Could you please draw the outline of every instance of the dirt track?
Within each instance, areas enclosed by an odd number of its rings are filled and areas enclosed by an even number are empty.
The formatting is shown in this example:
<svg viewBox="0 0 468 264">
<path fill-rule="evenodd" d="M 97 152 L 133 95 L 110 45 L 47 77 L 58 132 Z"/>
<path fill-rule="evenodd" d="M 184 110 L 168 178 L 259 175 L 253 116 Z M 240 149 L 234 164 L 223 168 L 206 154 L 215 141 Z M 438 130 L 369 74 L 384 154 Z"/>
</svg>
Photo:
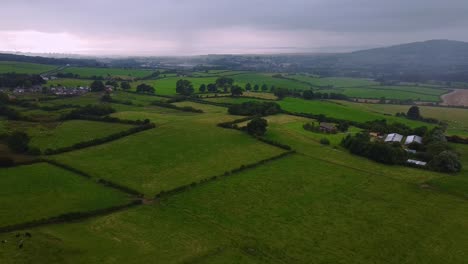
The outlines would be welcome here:
<svg viewBox="0 0 468 264">
<path fill-rule="evenodd" d="M 442 95 L 441 98 L 443 102 L 442 104 L 444 105 L 455 106 L 468 106 L 468 89 L 455 89 L 455 90 L 447 94 Z"/>
</svg>

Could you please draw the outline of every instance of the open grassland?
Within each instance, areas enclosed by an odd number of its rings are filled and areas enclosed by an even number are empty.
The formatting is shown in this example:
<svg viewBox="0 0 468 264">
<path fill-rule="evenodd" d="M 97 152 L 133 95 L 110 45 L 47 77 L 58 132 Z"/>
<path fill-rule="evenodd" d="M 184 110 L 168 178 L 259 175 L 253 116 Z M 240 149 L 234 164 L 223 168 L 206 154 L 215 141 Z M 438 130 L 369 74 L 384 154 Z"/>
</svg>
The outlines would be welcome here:
<svg viewBox="0 0 468 264">
<path fill-rule="evenodd" d="M 63 73 L 69 73 L 78 74 L 82 78 L 89 78 L 93 76 L 100 76 L 104 78 L 109 77 L 119 77 L 123 79 L 127 79 L 140 78 L 146 77 L 152 74 L 154 71 L 149 70 L 137 69 L 132 69 L 110 68 L 104 68 L 82 67 L 70 67 L 60 71 Z"/>
<path fill-rule="evenodd" d="M 457 135 L 461 136 L 468 137 L 468 109 L 441 107 L 419 106 L 421 115 L 428 118 L 434 118 L 441 121 L 448 123 L 447 135 Z M 336 101 L 345 105 L 365 111 L 370 112 L 383 114 L 390 115 L 394 115 L 400 112 L 406 113 L 411 106 L 405 105 L 375 104 L 353 103 L 354 102 Z"/>
<path fill-rule="evenodd" d="M 149 118 L 159 126 L 155 129 L 143 132 L 106 144 L 53 157 L 57 160 L 101 178 L 105 178 L 140 191 L 149 196 L 154 195 L 164 190 L 169 190 L 205 178 L 221 174 L 228 170 L 239 167 L 244 164 L 248 164 L 280 154 L 282 150 L 276 148 L 257 141 L 238 131 L 223 129 L 215 126 L 215 122 L 222 122 L 224 114 L 211 113 L 199 114 L 176 113 L 171 116 L 166 112 L 166 121 L 161 122 L 150 114 L 131 112 L 135 117 L 142 119 Z M 123 117 L 128 117 L 124 112 L 114 116 Z"/>
<path fill-rule="evenodd" d="M 135 105 L 147 106 L 148 105 L 155 101 L 163 101 L 167 100 L 167 98 L 154 96 L 150 96 L 142 94 L 129 93 L 120 91 L 118 91 L 112 93 L 112 98 L 123 102 L 127 102 L 128 101 Z"/>
<path fill-rule="evenodd" d="M 347 87 L 357 87 L 375 85 L 379 83 L 369 79 L 357 78 L 335 77 L 314 77 L 314 76 L 295 74 L 297 75 L 286 75 L 287 78 L 295 79 L 300 81 L 309 83 L 314 86 L 321 86 L 325 87 L 325 86 L 338 88 Z"/>
<path fill-rule="evenodd" d="M 93 139 L 100 138 L 129 129 L 132 125 L 113 123 L 109 123 L 81 120 L 71 120 L 56 124 L 52 127 L 43 126 L 25 127 L 26 130 L 31 137 L 31 145 L 44 150 L 48 148 L 53 149 L 71 146 L 72 145 L 84 141 L 89 141 Z"/>
<path fill-rule="evenodd" d="M 57 68 L 57 66 L 41 64 L 28 63 L 22 62 L 18 62 L 0 61 L 0 73 L 13 73 L 11 72 L 26 74 L 38 74 L 50 71 L 56 68 Z"/>
<path fill-rule="evenodd" d="M 92 82 L 92 80 L 80 79 L 58 78 L 60 79 L 51 80 L 47 81 L 47 86 L 57 86 L 74 87 L 89 87 Z"/>
<path fill-rule="evenodd" d="M 51 263 L 63 260 L 72 263 L 113 262 L 136 263 L 157 261 L 163 263 L 346 263 L 463 263 L 468 256 L 465 249 L 468 245 L 468 203 L 456 197 L 421 188 L 413 184 L 387 177 L 384 173 L 370 173 L 351 167 L 337 167 L 333 164 L 298 154 L 243 173 L 201 186 L 157 203 L 78 223 L 63 224 L 32 229 L 33 237 L 21 251 L 9 244 L 0 248 L 0 258 L 6 259 L 8 263 L 18 262 Z M 14 234 L 2 234 L 0 239 L 11 239 Z"/>
<path fill-rule="evenodd" d="M 242 74 L 230 77 L 234 79 L 235 83 L 244 88 L 247 83 L 251 83 L 252 87 L 257 84 L 261 87 L 263 84 L 267 85 L 269 90 L 273 85 L 277 88 L 286 88 L 294 90 L 302 90 L 309 89 L 310 85 L 292 80 L 272 77 L 272 74 L 262 73 L 245 73 L 247 74 Z"/>
<path fill-rule="evenodd" d="M 432 125 L 422 122 L 410 120 L 393 116 L 389 116 L 365 111 L 336 102 L 328 101 L 310 100 L 306 100 L 295 98 L 287 98 L 278 102 L 284 110 L 292 112 L 318 114 L 323 114 L 327 116 L 342 119 L 360 122 L 362 122 L 385 119 L 389 122 L 397 122 L 404 123 L 411 127 L 426 126 L 430 126 Z"/>
<path fill-rule="evenodd" d="M 85 106 L 89 104 L 96 104 L 100 103 L 100 99 L 102 95 L 102 93 L 88 93 L 80 96 L 66 97 L 64 97 L 59 99 L 46 101 L 42 101 L 38 104 L 41 106 L 49 106 L 72 105 L 76 105 Z"/>
<path fill-rule="evenodd" d="M 12 168 L 0 168 L 0 196 L 1 200 L 0 207 L 0 227 L 51 217 L 70 212 L 89 211 L 124 204 L 129 201 L 129 197 L 126 195 L 111 189 L 103 187 L 70 172 L 45 163 L 37 163 L 37 164 L 21 166 Z M 5 259 L 0 257 L 3 264 Z"/>
<path fill-rule="evenodd" d="M 348 97 L 359 98 L 378 99 L 384 97 L 387 99 L 408 100 L 421 101 L 439 102 L 441 95 L 447 92 L 447 90 L 439 89 L 435 89 L 424 87 L 414 87 L 392 86 L 375 86 L 377 87 L 355 88 L 343 88 L 336 90 L 326 90 L 330 92 L 335 92 L 342 93 Z"/>
</svg>

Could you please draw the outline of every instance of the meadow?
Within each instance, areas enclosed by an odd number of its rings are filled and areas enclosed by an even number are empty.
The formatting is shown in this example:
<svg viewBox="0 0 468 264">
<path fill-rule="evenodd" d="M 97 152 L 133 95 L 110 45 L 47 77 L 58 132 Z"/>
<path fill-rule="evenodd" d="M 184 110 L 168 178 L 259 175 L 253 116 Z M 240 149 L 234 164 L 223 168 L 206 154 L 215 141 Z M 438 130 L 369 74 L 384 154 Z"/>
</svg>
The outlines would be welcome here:
<svg viewBox="0 0 468 264">
<path fill-rule="evenodd" d="M 57 68 L 57 66 L 41 64 L 18 62 L 0 61 L 0 73 L 10 73 L 12 72 L 26 74 L 38 74 L 50 71 Z"/>
<path fill-rule="evenodd" d="M 280 154 L 281 150 L 250 138 L 237 131 L 227 130 L 215 127 L 213 121 L 218 114 L 188 114 L 183 112 L 178 117 L 176 112 L 171 116 L 166 112 L 168 121 L 154 129 L 135 134 L 111 143 L 63 154 L 53 158 L 60 162 L 90 173 L 100 178 L 108 179 L 140 191 L 149 197 L 165 190 L 171 190 L 181 185 L 188 184 L 207 177 L 222 174 L 226 171 L 232 169 Z M 159 120 L 150 114 L 141 113 L 139 114 L 132 111 L 133 116 L 142 120 L 148 118 L 157 124 Z M 124 118 L 130 117 L 124 111 L 113 116 Z M 136 168 L 130 171 L 126 168 Z"/>
<path fill-rule="evenodd" d="M 372 80 L 368 79 L 358 78 L 336 77 L 320 77 L 307 75 L 295 74 L 293 75 L 287 75 L 287 77 L 300 81 L 309 83 L 309 84 L 314 86 L 333 87 L 337 88 L 350 87 L 356 87 L 369 86 L 379 84 Z"/>
<path fill-rule="evenodd" d="M 154 101 L 168 98 L 117 91 L 112 93 L 113 99 L 133 104 L 107 103 L 117 111 L 110 116 L 128 120 L 151 120 L 157 127 L 106 143 L 51 156 L 41 156 L 90 175 L 90 180 L 45 162 L 0 169 L 0 227 L 80 211 L 85 212 L 125 204 L 136 198 L 96 183 L 100 179 L 112 181 L 114 188 L 129 188 L 144 194 L 141 205 L 104 215 L 10 232 L 0 232 L 0 239 L 9 241 L 0 245 L 0 263 L 7 263 L 338 263 L 458 263 L 463 263 L 468 257 L 468 146 L 455 144 L 451 145 L 461 154 L 464 169 L 459 173 L 451 175 L 403 166 L 384 165 L 350 153 L 339 144 L 346 135 L 357 133 L 361 130 L 353 126 L 345 133 L 327 134 L 305 130 L 302 125 L 317 120 L 284 114 L 267 116 L 268 126 L 264 139 L 290 146 L 296 153 L 266 162 L 259 162 L 287 152 L 282 149 L 259 140 L 240 130 L 221 128 L 217 124 L 242 118 L 227 113 L 227 108 L 190 101 L 175 102 L 174 106 L 199 108 L 204 113 L 194 113 L 150 105 Z M 22 130 L 31 135 L 33 145 L 41 148 L 66 146 L 81 141 L 105 136 L 132 127 L 128 125 L 78 120 L 35 123 L 0 119 L 0 131 Z M 412 127 L 434 125 L 397 117 L 394 113 L 407 111 L 410 106 L 369 104 L 340 101 L 305 100 L 297 98 L 286 98 L 277 102 L 286 111 L 308 113 L 361 122 L 383 119 L 404 123 Z M 467 109 L 424 107 L 420 108 L 423 116 L 449 121 L 449 131 L 466 129 Z M 81 96 L 39 102 L 40 106 L 100 104 L 101 93 L 89 93 Z M 280 81 L 292 88 L 302 82 L 275 78 L 257 73 L 231 75 L 239 85 L 252 79 L 260 85 L 269 80 Z M 177 76 L 143 81 L 156 86 L 156 95 L 174 95 Z M 11 106 L 23 113 L 33 117 L 56 116 L 73 108 L 50 111 Z M 207 75 L 237 74 L 217 69 L 188 79 L 193 80 L 197 91 L 199 84 L 214 82 L 217 77 L 201 77 Z M 324 78 L 309 77 L 338 85 L 365 85 L 366 79 Z M 203 99 L 209 101 L 235 104 L 248 101 L 266 101 L 262 99 L 220 97 Z M 28 231 L 33 236 L 23 241 L 24 247 L 19 250 L 16 233 Z M 155 200 L 155 195 L 210 178 L 210 181 L 192 185 L 177 192 L 164 193 Z M 273 99 L 272 94 L 251 92 L 245 95 Z M 330 145 L 319 144 L 322 138 L 328 138 Z"/>
<path fill-rule="evenodd" d="M 119 77 L 123 79 L 127 79 L 140 78 L 146 77 L 152 74 L 153 72 L 152 70 L 132 69 L 107 68 L 103 68 L 81 67 L 68 67 L 59 72 L 63 73 L 67 73 L 78 74 L 82 78 L 89 78 L 93 76 L 100 76 L 105 78 L 109 76 L 114 77 Z"/>
<path fill-rule="evenodd" d="M 47 81 L 47 86 L 57 86 L 74 87 L 89 87 L 92 82 L 92 80 L 80 79 L 60 78 L 57 78 L 59 79 L 51 80 Z"/>
<path fill-rule="evenodd" d="M 46 163 L 39 163 L 31 165 L 27 165 L 11 168 L 4 168 L 0 169 L 0 195 L 2 202 L 0 206 L 0 227 L 36 220 L 47 218 L 70 212 L 75 212 L 88 211 L 105 208 L 112 206 L 124 204 L 129 201 L 129 197 L 123 193 L 107 188 L 101 186 L 80 176 Z"/>
</svg>

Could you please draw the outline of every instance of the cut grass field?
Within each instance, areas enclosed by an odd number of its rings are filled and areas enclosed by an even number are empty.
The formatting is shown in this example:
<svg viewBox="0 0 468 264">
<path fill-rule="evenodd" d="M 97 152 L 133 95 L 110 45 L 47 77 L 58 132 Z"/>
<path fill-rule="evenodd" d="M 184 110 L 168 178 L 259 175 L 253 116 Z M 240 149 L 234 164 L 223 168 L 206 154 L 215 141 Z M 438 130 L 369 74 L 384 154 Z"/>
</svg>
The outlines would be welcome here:
<svg viewBox="0 0 468 264">
<path fill-rule="evenodd" d="M 76 212 L 89 211 L 124 204 L 128 202 L 130 198 L 125 194 L 99 185 L 80 176 L 67 171 L 45 163 L 37 163 L 37 164 L 21 166 L 12 168 L 0 168 L 0 197 L 1 201 L 0 208 L 0 227 L 36 220 L 47 218 L 70 212 Z"/>
<path fill-rule="evenodd" d="M 197 114 L 173 112 L 172 117 L 168 112 L 164 113 L 166 121 L 158 120 L 157 116 L 162 114 L 153 115 L 135 112 L 129 112 L 134 117 L 140 119 L 149 118 L 159 126 L 155 129 L 132 135 L 110 143 L 68 153 L 54 157 L 56 160 L 94 175 L 138 190 L 149 196 L 153 196 L 161 191 L 165 191 L 206 178 L 221 174 L 232 169 L 280 154 L 282 150 L 255 140 L 238 131 L 224 129 L 216 127 L 214 122 L 223 122 L 225 114 L 211 113 Z M 124 111 L 113 116 L 129 118 Z M 218 109 L 210 106 L 210 109 Z"/>
<path fill-rule="evenodd" d="M 30 63 L 18 62 L 0 61 L 0 73 L 10 73 L 12 72 L 24 74 L 38 74 L 50 71 L 57 68 L 57 66 L 52 65 L 38 64 Z"/>
<path fill-rule="evenodd" d="M 154 71 L 150 70 L 136 69 L 132 69 L 110 68 L 103 68 L 81 67 L 68 67 L 61 71 L 63 73 L 69 73 L 78 74 L 82 78 L 89 78 L 93 76 L 100 76 L 104 78 L 108 76 L 115 77 L 119 77 L 125 79 L 142 78 L 151 75 Z"/>
<path fill-rule="evenodd" d="M 66 259 L 69 263 L 115 262 L 135 263 L 150 262 L 157 258 L 160 263 L 230 263 L 238 261 L 245 263 L 424 263 L 463 263 L 467 256 L 468 205 L 466 201 L 387 177 L 383 174 L 366 173 L 353 168 L 337 167 L 329 163 L 298 154 L 243 173 L 201 186 L 162 201 L 158 204 L 145 206 L 83 222 L 42 227 L 32 230 L 33 238 L 20 252 L 12 244 L 0 247 L 0 256 L 12 263 L 9 257 L 19 254 L 23 260 L 39 263 L 51 263 Z M 10 239 L 14 234 L 3 234 L 0 239 Z"/>
</svg>

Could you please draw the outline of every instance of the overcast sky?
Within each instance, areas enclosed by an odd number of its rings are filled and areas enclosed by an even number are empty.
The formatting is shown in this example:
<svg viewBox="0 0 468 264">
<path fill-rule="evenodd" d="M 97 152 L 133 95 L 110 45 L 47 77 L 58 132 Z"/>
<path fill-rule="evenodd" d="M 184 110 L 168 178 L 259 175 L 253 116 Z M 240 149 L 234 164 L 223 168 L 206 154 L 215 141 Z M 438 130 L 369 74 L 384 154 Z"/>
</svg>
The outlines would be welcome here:
<svg viewBox="0 0 468 264">
<path fill-rule="evenodd" d="M 129 1 L 115 0 L 0 0 L 0 50 L 7 51 L 71 53 L 99 55 L 183 55 L 232 53 L 340 52 L 431 39 L 448 39 L 468 41 L 468 0 L 243 0 L 133 0 Z"/>
</svg>

